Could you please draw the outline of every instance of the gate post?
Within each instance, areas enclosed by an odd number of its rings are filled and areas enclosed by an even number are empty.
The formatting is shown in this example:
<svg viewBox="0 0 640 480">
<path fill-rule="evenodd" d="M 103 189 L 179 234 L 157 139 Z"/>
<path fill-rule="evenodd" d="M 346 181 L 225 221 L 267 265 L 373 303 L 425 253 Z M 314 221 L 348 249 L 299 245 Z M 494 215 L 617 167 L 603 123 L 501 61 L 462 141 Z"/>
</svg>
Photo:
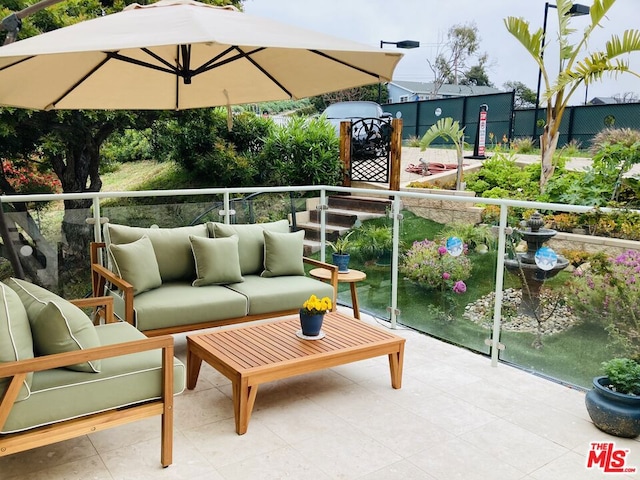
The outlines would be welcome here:
<svg viewBox="0 0 640 480">
<path fill-rule="evenodd" d="M 342 121 L 340 124 L 340 158 L 342 162 L 344 170 L 343 186 L 347 187 L 351 187 L 351 139 L 352 135 L 351 128 L 351 121 Z"/>
<path fill-rule="evenodd" d="M 391 123 L 392 129 L 390 151 L 390 177 L 389 186 L 390 190 L 396 191 L 400 191 L 401 156 L 402 146 L 402 136 L 403 122 L 401 118 L 394 118 Z"/>
</svg>

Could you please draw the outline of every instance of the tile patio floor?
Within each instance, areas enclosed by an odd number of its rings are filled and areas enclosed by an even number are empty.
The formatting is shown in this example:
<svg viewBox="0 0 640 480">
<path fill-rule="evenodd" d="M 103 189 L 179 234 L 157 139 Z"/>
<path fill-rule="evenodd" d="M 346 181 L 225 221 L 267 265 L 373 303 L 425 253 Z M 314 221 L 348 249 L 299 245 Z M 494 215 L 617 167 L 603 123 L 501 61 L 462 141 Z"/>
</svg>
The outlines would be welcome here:
<svg viewBox="0 0 640 480">
<path fill-rule="evenodd" d="M 188 480 L 302 479 L 420 480 L 483 479 L 571 480 L 604 478 L 627 479 L 640 475 L 605 474 L 598 470 L 586 470 L 586 459 L 591 443 L 615 441 L 617 448 L 628 449 L 627 466 L 640 466 L 640 442 L 607 436 L 591 424 L 584 406 L 584 394 L 502 364 L 492 369 L 489 359 L 409 330 L 398 329 L 397 333 L 407 338 L 402 390 L 391 389 L 387 358 L 381 357 L 260 386 L 247 434 L 239 436 L 235 434 L 230 382 L 204 363 L 197 388 L 175 398 L 174 465 L 162 470 L 159 461 L 159 420 L 151 419 L 0 459 L 0 479 L 59 480 L 182 479 Z M 185 335 L 175 337 L 177 356 L 185 360 Z"/>
</svg>

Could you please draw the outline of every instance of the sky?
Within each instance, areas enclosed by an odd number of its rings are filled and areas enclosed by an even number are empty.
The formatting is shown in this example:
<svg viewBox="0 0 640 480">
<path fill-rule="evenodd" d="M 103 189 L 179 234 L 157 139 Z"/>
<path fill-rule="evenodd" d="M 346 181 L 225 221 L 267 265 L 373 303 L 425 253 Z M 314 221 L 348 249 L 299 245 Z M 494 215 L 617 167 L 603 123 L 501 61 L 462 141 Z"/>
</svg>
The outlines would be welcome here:
<svg viewBox="0 0 640 480">
<path fill-rule="evenodd" d="M 535 91 L 537 86 L 538 68 L 532 57 L 506 29 L 503 19 L 509 16 L 521 17 L 528 21 L 532 31 L 542 28 L 546 1 L 538 0 L 378 0 L 244 0 L 245 13 L 276 19 L 282 22 L 360 42 L 371 46 L 380 47 L 380 41 L 418 40 L 422 46 L 411 50 L 401 50 L 405 55 L 395 70 L 394 80 L 431 82 L 434 78 L 426 59 L 435 59 L 450 27 L 454 25 L 476 23 L 480 38 L 480 52 L 489 55 L 488 73 L 490 81 L 499 89 L 508 81 L 520 81 Z M 604 50 L 605 42 L 614 34 L 621 35 L 626 29 L 640 29 L 640 0 L 617 0 L 599 29 L 592 34 L 589 46 L 591 50 Z M 633 91 L 640 98 L 640 78 L 624 73 L 616 78 L 606 76 L 599 82 L 589 85 L 587 92 L 582 86 L 572 97 L 570 104 L 583 104 L 586 94 L 589 100 L 596 96 L 608 97 Z M 557 34 L 558 26 L 557 9 L 548 8 L 547 39 L 549 44 L 544 54 L 547 68 L 552 73 L 558 63 Z M 589 23 L 588 17 L 571 17 L 571 27 L 581 32 Z M 633 70 L 640 73 L 640 51 L 628 56 Z M 583 5 L 592 5 L 592 0 L 584 0 Z M 386 44 L 383 48 L 394 48 Z"/>
</svg>

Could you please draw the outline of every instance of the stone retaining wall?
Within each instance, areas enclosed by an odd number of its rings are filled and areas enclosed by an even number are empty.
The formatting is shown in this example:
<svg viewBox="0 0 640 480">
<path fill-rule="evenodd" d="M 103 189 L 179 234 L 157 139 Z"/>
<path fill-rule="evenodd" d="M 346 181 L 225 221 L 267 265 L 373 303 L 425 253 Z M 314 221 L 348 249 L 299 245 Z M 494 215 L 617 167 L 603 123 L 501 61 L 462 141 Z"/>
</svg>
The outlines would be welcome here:
<svg viewBox="0 0 640 480">
<path fill-rule="evenodd" d="M 403 187 L 400 191 L 409 192 L 415 192 L 440 195 L 445 196 L 461 196 L 468 197 L 472 200 L 468 202 L 448 201 L 445 199 L 431 199 L 407 197 L 403 198 L 404 208 L 421 217 L 429 219 L 439 223 L 447 224 L 459 222 L 476 224 L 481 221 L 481 214 L 483 209 L 474 205 L 475 192 L 465 191 L 457 191 L 434 189 L 415 188 Z"/>
<path fill-rule="evenodd" d="M 579 250 L 591 253 L 603 252 L 611 256 L 616 256 L 628 250 L 640 250 L 640 242 L 637 241 L 614 238 L 558 232 L 556 236 L 549 240 L 548 245 L 559 253 L 563 250 Z"/>
</svg>

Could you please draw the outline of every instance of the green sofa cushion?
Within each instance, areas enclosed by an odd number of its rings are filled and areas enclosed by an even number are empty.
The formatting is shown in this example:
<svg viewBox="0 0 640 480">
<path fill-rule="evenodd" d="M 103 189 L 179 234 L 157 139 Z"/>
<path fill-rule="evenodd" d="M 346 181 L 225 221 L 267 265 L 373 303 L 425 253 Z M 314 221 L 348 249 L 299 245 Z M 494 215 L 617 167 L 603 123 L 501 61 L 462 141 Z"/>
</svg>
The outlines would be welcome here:
<svg viewBox="0 0 640 480">
<path fill-rule="evenodd" d="M 100 346 L 100 342 L 92 322 L 82 310 L 59 296 L 41 287 L 23 280 L 12 278 L 7 281 L 8 286 L 15 290 L 25 307 L 31 328 L 36 354 L 41 355 L 52 354 L 78 350 Z M 72 365 L 67 368 L 84 372 L 100 372 L 100 360 Z"/>
<path fill-rule="evenodd" d="M 304 230 L 291 233 L 281 233 L 264 230 L 264 270 L 261 275 L 264 277 L 271 277 L 289 275 L 304 275 L 303 251 L 304 247 Z"/>
<path fill-rule="evenodd" d="M 249 304 L 249 315 L 263 314 L 275 312 L 300 309 L 305 301 L 313 294 L 320 298 L 326 296 L 333 299 L 333 289 L 330 284 L 305 276 L 283 276 L 266 278 L 256 275 L 244 276 L 245 282 L 230 285 L 226 287 L 246 296 Z"/>
<path fill-rule="evenodd" d="M 144 235 L 143 237 L 133 242 L 125 244 L 110 244 L 108 248 L 109 252 L 113 259 L 114 271 L 118 276 L 133 285 L 135 295 L 154 288 L 161 286 L 162 282 L 157 261 L 152 244 L 148 236 Z"/>
<path fill-rule="evenodd" d="M 136 327 L 142 331 L 184 325 L 196 324 L 202 322 L 244 317 L 247 313 L 247 302 L 244 296 L 220 285 L 209 285 L 196 288 L 187 282 L 163 283 L 161 288 L 145 292 L 135 297 L 134 308 Z"/>
<path fill-rule="evenodd" d="M 10 362 L 34 358 L 34 352 L 32 335 L 27 313 L 17 293 L 0 282 L 0 362 Z M 33 374 L 29 373 L 16 399 L 20 401 L 29 397 Z M 0 378 L 0 399 L 6 390 L 9 380 Z"/>
<path fill-rule="evenodd" d="M 105 224 L 105 241 L 109 244 L 117 244 L 130 243 L 147 235 L 151 241 L 157 261 L 163 283 L 176 280 L 187 280 L 192 281 L 195 277 L 195 266 L 189 238 L 190 235 L 204 237 L 208 236 L 206 224 L 202 224 L 193 226 L 172 228 L 149 228 L 135 227 L 113 224 Z"/>
<path fill-rule="evenodd" d="M 91 374 L 63 369 L 56 369 L 35 373 L 32 385 L 32 393 L 29 399 L 14 405 L 4 426 L 1 433 L 10 433 L 102 411 L 161 398 L 161 365 L 162 361 L 160 349 L 133 354 L 102 359 L 102 369 L 100 373 Z M 144 335 L 129 324 L 122 322 L 95 326 L 101 345 L 108 345 L 143 339 Z M 185 366 L 178 360 L 174 358 L 174 379 L 173 390 L 175 394 L 183 392 L 185 382 Z"/>
<path fill-rule="evenodd" d="M 287 220 L 280 220 L 282 221 L 258 224 L 238 224 L 230 225 L 214 222 L 208 223 L 208 227 L 214 238 L 227 237 L 237 234 L 239 241 L 241 275 L 259 274 L 263 271 L 264 259 L 264 240 L 263 231 L 266 230 L 277 232 L 285 233 L 289 232 L 289 225 Z"/>
<path fill-rule="evenodd" d="M 198 287 L 207 285 L 237 283 L 243 281 L 240 268 L 240 264 L 238 248 L 238 237 L 235 235 L 225 238 L 205 238 L 193 236 L 190 237 L 191 245 L 195 261 L 196 278 L 191 285 Z"/>
</svg>

